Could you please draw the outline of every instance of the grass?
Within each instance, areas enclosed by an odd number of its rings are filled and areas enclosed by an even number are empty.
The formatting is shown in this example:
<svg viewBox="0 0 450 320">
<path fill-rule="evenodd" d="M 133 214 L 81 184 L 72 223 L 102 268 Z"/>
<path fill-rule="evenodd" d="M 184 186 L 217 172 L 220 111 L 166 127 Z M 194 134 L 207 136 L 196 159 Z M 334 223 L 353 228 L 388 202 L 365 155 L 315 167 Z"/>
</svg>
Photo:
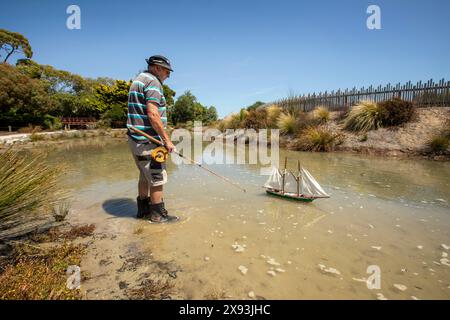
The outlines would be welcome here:
<svg viewBox="0 0 450 320">
<path fill-rule="evenodd" d="M 313 111 L 313 118 L 320 123 L 327 123 L 330 119 L 330 112 L 327 107 L 323 106 L 317 106 Z"/>
<path fill-rule="evenodd" d="M 450 140 L 448 137 L 444 136 L 435 136 L 429 141 L 428 146 L 429 149 L 431 153 L 435 153 L 439 154 L 444 153 L 446 152 L 450 145 Z"/>
<path fill-rule="evenodd" d="M 283 113 L 279 116 L 277 123 L 278 128 L 279 128 L 281 133 L 284 134 L 293 134 L 297 131 L 298 127 L 298 120 L 296 116 L 290 113 L 287 114 Z"/>
<path fill-rule="evenodd" d="M 44 152 L 20 153 L 10 148 L 0 155 L 0 232 L 25 225 L 36 218 L 45 216 L 45 212 L 55 204 L 64 194 L 57 183 L 59 175 L 63 169 L 62 165 L 49 166 L 44 163 Z"/>
<path fill-rule="evenodd" d="M 327 128 L 323 126 L 319 126 L 317 127 L 310 127 L 302 131 L 299 135 L 297 142 L 293 143 L 292 148 L 299 150 L 305 151 L 309 151 L 326 152 L 331 151 L 338 145 L 342 142 L 342 138 L 340 134 L 335 134 Z"/>
<path fill-rule="evenodd" d="M 352 107 L 344 123 L 344 129 L 351 131 L 361 131 L 366 132 L 370 130 L 377 129 L 381 126 L 381 116 L 380 111 L 378 106 L 375 102 L 367 101 L 362 101 L 357 105 Z"/>
<path fill-rule="evenodd" d="M 69 265 L 80 265 L 82 255 L 84 254 L 84 247 L 80 245 L 65 244 L 48 249 L 39 249 L 39 247 L 23 245 L 15 246 L 12 261 L 2 268 L 3 272 L 0 275 L 0 300 L 66 300 L 81 299 L 81 294 L 79 290 L 71 290 L 67 288 L 66 283 L 67 279 L 66 270 Z"/>
<path fill-rule="evenodd" d="M 282 112 L 282 110 L 278 105 L 274 104 L 269 106 L 268 106 L 266 110 L 267 114 L 267 121 L 270 126 L 276 126 L 278 118 L 279 118 Z"/>
</svg>

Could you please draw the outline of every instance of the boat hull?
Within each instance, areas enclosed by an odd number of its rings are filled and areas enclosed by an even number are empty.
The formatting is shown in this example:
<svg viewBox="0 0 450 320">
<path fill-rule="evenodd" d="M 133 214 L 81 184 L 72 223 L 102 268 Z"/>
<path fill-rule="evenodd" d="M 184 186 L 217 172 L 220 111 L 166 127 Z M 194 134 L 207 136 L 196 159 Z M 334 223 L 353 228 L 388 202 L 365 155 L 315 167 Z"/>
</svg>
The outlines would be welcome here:
<svg viewBox="0 0 450 320">
<path fill-rule="evenodd" d="M 315 200 L 315 198 L 299 196 L 285 193 L 278 192 L 280 191 L 270 190 L 266 189 L 266 192 L 271 195 L 287 199 L 304 202 L 311 202 Z"/>
</svg>

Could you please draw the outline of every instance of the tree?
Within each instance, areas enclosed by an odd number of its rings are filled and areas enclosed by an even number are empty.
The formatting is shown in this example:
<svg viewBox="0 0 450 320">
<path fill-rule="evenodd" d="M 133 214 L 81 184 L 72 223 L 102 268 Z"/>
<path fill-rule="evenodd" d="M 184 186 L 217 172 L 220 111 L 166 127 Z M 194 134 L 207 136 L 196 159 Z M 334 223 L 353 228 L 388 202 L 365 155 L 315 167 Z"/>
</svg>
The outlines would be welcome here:
<svg viewBox="0 0 450 320">
<path fill-rule="evenodd" d="M 265 104 L 264 102 L 258 101 L 253 104 L 247 107 L 247 111 L 255 110 L 256 109 L 261 106 Z"/>
<path fill-rule="evenodd" d="M 163 84 L 163 88 L 164 96 L 166 100 L 166 102 L 169 107 L 174 105 L 174 98 L 176 94 L 177 93 L 168 86 L 169 85 Z"/>
<path fill-rule="evenodd" d="M 178 98 L 173 107 L 170 111 L 170 116 L 173 124 L 176 125 L 179 123 L 185 123 L 188 121 L 192 121 L 194 117 L 194 105 L 197 101 L 195 96 L 189 91 L 187 91 Z"/>
<path fill-rule="evenodd" d="M 19 33 L 12 32 L 4 29 L 0 29 L 0 51 L 5 51 L 6 55 L 3 62 L 7 62 L 8 58 L 15 53 L 23 53 L 27 58 L 31 59 L 33 53 L 30 45 L 27 38 Z"/>
<path fill-rule="evenodd" d="M 128 107 L 128 94 L 131 82 L 127 82 L 123 80 L 116 80 L 114 86 L 109 86 L 102 84 L 95 87 L 95 99 L 89 101 L 96 110 L 98 114 L 102 114 L 110 109 L 113 105 L 117 105 L 121 106 L 126 111 Z"/>
<path fill-rule="evenodd" d="M 209 124 L 213 121 L 217 120 L 217 113 L 216 108 L 212 106 L 208 108 L 202 105 L 190 91 L 186 91 L 184 94 L 179 97 L 175 103 L 173 108 L 170 109 L 169 115 L 173 124 L 176 125 L 180 123 L 185 123 L 189 121 L 201 121 L 205 124 Z"/>
</svg>

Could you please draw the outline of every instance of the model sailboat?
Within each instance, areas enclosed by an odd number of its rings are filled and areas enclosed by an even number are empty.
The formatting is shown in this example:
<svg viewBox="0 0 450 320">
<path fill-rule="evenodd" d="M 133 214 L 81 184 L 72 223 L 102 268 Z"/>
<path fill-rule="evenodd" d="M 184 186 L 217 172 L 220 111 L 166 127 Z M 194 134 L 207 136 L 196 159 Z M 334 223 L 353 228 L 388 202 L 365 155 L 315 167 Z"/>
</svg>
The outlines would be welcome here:
<svg viewBox="0 0 450 320">
<path fill-rule="evenodd" d="M 307 202 L 311 202 L 316 199 L 321 198 L 329 198 L 330 196 L 323 189 L 310 173 L 298 163 L 298 172 L 296 176 L 290 171 L 286 169 L 286 163 L 287 159 L 285 159 L 285 169 L 281 172 L 277 167 L 273 167 L 271 175 L 264 185 L 267 193 L 277 196 Z"/>
</svg>

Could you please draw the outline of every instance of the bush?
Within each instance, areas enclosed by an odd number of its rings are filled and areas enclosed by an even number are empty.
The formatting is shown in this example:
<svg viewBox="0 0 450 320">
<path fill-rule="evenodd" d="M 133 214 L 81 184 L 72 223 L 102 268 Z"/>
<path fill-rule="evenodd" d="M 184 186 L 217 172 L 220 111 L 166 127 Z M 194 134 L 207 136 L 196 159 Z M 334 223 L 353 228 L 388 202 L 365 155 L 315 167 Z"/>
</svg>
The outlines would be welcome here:
<svg viewBox="0 0 450 320">
<path fill-rule="evenodd" d="M 378 106 L 375 102 L 367 101 L 362 101 L 357 105 L 352 107 L 344 123 L 344 129 L 351 131 L 367 131 L 381 127 L 381 116 L 380 111 Z"/>
<path fill-rule="evenodd" d="M 105 122 L 106 126 L 113 128 L 118 128 L 125 127 L 127 119 L 127 115 L 126 114 L 125 109 L 122 105 L 115 104 L 107 111 L 106 111 L 102 117 L 102 120 Z"/>
<path fill-rule="evenodd" d="M 383 127 L 398 126 L 408 122 L 414 118 L 415 114 L 415 107 L 411 102 L 407 101 L 397 98 L 393 98 L 393 99 L 386 101 L 378 103 L 378 107 L 381 118 L 381 122 Z"/>
<path fill-rule="evenodd" d="M 319 106 L 315 108 L 313 112 L 313 119 L 314 119 L 320 123 L 325 123 L 329 121 L 330 119 L 330 113 L 327 107 L 323 106 Z"/>
<path fill-rule="evenodd" d="M 431 139 L 428 144 L 429 152 L 434 153 L 441 154 L 446 152 L 450 145 L 450 140 L 448 137 L 441 135 L 440 136 L 436 136 Z"/>
<path fill-rule="evenodd" d="M 44 116 L 43 124 L 46 129 L 55 130 L 60 130 L 62 127 L 63 126 L 59 118 L 52 116 L 47 114 L 47 115 Z"/>
<path fill-rule="evenodd" d="M 298 140 L 291 146 L 295 149 L 305 151 L 316 151 L 323 152 L 332 151 L 335 147 L 343 142 L 342 136 L 338 134 L 334 134 L 331 130 L 327 128 L 322 126 L 316 127 L 310 127 L 302 131 L 299 135 Z"/>
<path fill-rule="evenodd" d="M 286 114 L 282 113 L 278 119 L 277 124 L 278 128 L 279 128 L 281 133 L 284 134 L 295 134 L 298 129 L 298 118 L 294 115 L 290 113 Z"/>
<path fill-rule="evenodd" d="M 254 109 L 251 109 L 247 115 L 247 116 L 243 124 L 244 129 L 245 128 L 259 130 L 257 129 L 267 128 L 268 126 L 268 122 L 267 120 L 268 116 L 268 112 L 266 108 L 258 108 Z"/>
</svg>

